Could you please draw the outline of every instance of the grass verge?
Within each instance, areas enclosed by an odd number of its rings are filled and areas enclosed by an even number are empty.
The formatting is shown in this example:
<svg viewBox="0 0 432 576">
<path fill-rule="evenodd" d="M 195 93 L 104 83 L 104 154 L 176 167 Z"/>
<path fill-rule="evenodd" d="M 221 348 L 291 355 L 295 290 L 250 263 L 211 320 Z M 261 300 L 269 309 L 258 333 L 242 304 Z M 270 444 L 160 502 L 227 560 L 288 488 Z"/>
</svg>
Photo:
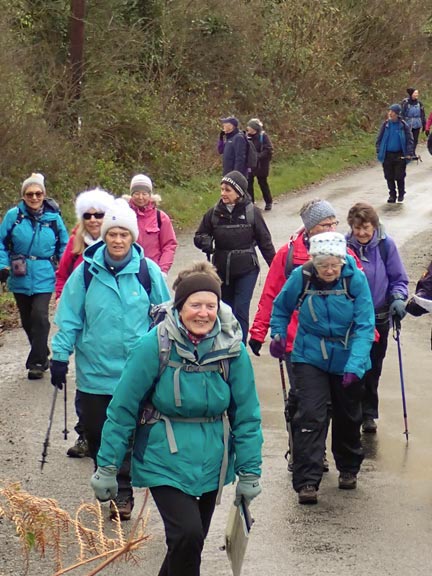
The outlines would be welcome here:
<svg viewBox="0 0 432 576">
<path fill-rule="evenodd" d="M 19 316 L 15 301 L 12 293 L 4 291 L 0 293 L 0 334 L 4 330 L 13 328 L 19 325 Z"/>
</svg>

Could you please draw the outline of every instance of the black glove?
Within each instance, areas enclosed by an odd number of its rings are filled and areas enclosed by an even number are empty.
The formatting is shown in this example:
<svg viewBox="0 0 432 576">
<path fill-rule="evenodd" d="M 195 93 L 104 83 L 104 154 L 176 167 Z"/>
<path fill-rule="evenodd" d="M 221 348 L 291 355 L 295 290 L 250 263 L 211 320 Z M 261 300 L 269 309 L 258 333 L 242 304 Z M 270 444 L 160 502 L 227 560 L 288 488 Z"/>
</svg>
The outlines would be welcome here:
<svg viewBox="0 0 432 576">
<path fill-rule="evenodd" d="M 257 339 L 250 338 L 249 341 L 249 345 L 254 355 L 259 356 L 260 356 L 260 351 L 262 347 L 262 343 L 256 340 Z"/>
<path fill-rule="evenodd" d="M 430 132 L 428 131 L 430 130 L 426 130 L 424 131 L 426 136 L 428 137 Z"/>
<path fill-rule="evenodd" d="M 61 390 L 63 389 L 63 384 L 66 384 L 66 375 L 68 371 L 68 362 L 58 361 L 52 359 L 50 363 L 51 381 L 52 385 L 56 387 Z"/>
<path fill-rule="evenodd" d="M 9 276 L 9 269 L 7 268 L 3 268 L 5 269 L 0 270 L 0 283 L 5 283 L 7 280 Z"/>
<path fill-rule="evenodd" d="M 220 132 L 219 139 L 222 140 L 223 140 L 223 139 L 225 135 L 225 133 L 222 129 Z"/>
</svg>

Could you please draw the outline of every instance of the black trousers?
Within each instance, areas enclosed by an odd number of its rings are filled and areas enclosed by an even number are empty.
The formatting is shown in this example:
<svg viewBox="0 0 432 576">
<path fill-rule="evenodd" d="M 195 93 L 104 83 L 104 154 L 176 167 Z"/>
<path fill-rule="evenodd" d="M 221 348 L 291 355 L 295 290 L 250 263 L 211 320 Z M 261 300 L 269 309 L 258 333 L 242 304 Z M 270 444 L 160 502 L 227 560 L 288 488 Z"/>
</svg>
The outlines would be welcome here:
<svg viewBox="0 0 432 576">
<path fill-rule="evenodd" d="M 354 383 L 346 388 L 342 387 L 342 376 L 325 372 L 309 364 L 294 363 L 293 366 L 295 378 L 297 408 L 292 421 L 294 450 L 293 487 L 298 492 L 304 485 L 312 485 L 318 488 L 323 474 L 323 462 L 328 424 L 328 401 L 332 402 L 332 419 L 331 423 L 332 441 L 332 451 L 337 469 L 341 472 L 348 472 L 357 474 L 364 456 L 361 444 L 360 428 L 362 420 L 361 400 L 363 393 L 363 385 L 361 381 Z"/>
<path fill-rule="evenodd" d="M 242 328 L 243 342 L 246 346 L 249 328 L 249 317 L 250 305 L 259 272 L 259 268 L 255 268 L 254 270 L 244 275 L 230 280 L 229 286 L 223 283 L 221 289 L 223 301 L 232 307 L 232 311 Z"/>
<path fill-rule="evenodd" d="M 363 419 L 370 418 L 378 418 L 378 406 L 379 402 L 378 395 L 378 390 L 379 380 L 382 372 L 383 362 L 385 357 L 388 344 L 389 327 L 389 322 L 381 324 L 376 324 L 376 328 L 379 333 L 380 337 L 379 341 L 373 343 L 370 354 L 372 366 L 366 373 L 363 379 L 364 385 L 364 394 L 362 404 Z"/>
<path fill-rule="evenodd" d="M 419 138 L 420 128 L 415 128 L 417 129 L 412 129 L 413 138 L 414 142 L 414 149 L 413 147 L 414 154 L 415 154 L 418 143 Z"/>
<path fill-rule="evenodd" d="M 48 339 L 50 327 L 49 316 L 49 305 L 52 293 L 42 293 L 29 296 L 21 293 L 14 293 L 14 297 L 18 308 L 21 320 L 22 326 L 26 333 L 31 347 L 26 363 L 26 369 L 37 368 L 46 368 L 49 354 Z"/>
<path fill-rule="evenodd" d="M 406 162 L 406 161 L 400 158 L 404 153 L 402 152 L 387 152 L 383 164 L 384 176 L 387 182 L 389 194 L 392 198 L 396 198 L 396 185 L 399 197 L 403 197 L 405 193 Z"/>
<path fill-rule="evenodd" d="M 100 448 L 102 431 L 104 423 L 106 419 L 106 410 L 113 396 L 109 395 L 100 395 L 87 393 L 80 391 L 79 393 L 81 409 L 81 421 L 88 444 L 90 454 L 94 461 L 96 470 L 97 464 L 97 454 Z M 118 489 L 118 498 L 124 498 L 131 497 L 133 493 L 132 489 L 130 472 L 131 464 L 132 446 L 133 442 L 131 438 L 126 455 L 117 475 Z"/>
<path fill-rule="evenodd" d="M 212 491 L 204 494 L 199 498 L 188 495 L 174 487 L 166 486 L 150 487 L 152 496 L 161 515 L 165 529 L 167 549 L 167 553 L 159 572 L 159 576 L 200 576 L 201 557 L 204 541 L 207 535 L 216 503 L 217 491 Z"/>
<path fill-rule="evenodd" d="M 273 200 L 268 182 L 268 176 L 256 176 L 259 185 L 263 196 L 263 198 L 266 204 L 272 204 Z M 251 198 L 253 203 L 255 201 L 254 194 L 254 180 L 255 176 L 251 173 L 249 173 L 248 178 L 248 193 Z"/>
</svg>

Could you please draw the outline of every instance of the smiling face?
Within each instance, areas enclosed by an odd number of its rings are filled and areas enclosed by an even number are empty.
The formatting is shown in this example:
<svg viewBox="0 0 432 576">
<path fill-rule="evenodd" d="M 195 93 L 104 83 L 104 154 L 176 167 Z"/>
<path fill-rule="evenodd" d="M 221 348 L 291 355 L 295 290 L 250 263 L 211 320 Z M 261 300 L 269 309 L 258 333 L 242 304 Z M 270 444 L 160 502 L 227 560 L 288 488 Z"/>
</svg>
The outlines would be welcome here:
<svg viewBox="0 0 432 576">
<path fill-rule="evenodd" d="M 213 328 L 216 321 L 218 309 L 218 298 L 213 292 L 205 291 L 200 291 L 192 294 L 187 298 L 179 312 L 179 316 L 186 329 L 194 336 L 202 337 L 208 334 Z"/>
<path fill-rule="evenodd" d="M 85 231 L 95 240 L 100 237 L 100 232 L 104 215 L 104 213 L 92 208 L 91 208 L 83 214 L 83 223 Z"/>
<path fill-rule="evenodd" d="M 133 237 L 130 231 L 121 227 L 113 227 L 108 230 L 104 239 L 109 254 L 113 260 L 121 260 L 127 256 L 133 242 Z"/>
<path fill-rule="evenodd" d="M 417 89 L 412 93 L 411 98 L 413 100 L 417 100 L 419 96 L 419 92 Z"/>
<path fill-rule="evenodd" d="M 32 210 L 37 211 L 42 206 L 44 199 L 46 195 L 42 190 L 39 185 L 35 184 L 31 184 L 27 186 L 23 195 L 23 199 L 26 205 Z"/>
<path fill-rule="evenodd" d="M 326 283 L 330 283 L 336 280 L 340 275 L 343 264 L 341 258 L 334 256 L 321 256 L 314 259 L 314 266 L 316 270 L 318 277 Z"/>
<path fill-rule="evenodd" d="M 151 199 L 151 192 L 146 189 L 142 188 L 142 189 L 135 190 L 132 194 L 132 199 L 134 204 L 138 207 L 144 207 L 148 205 Z"/>
<path fill-rule="evenodd" d="M 222 129 L 225 133 L 226 134 L 230 134 L 236 128 L 234 124 L 228 122 L 222 124 Z"/>
<path fill-rule="evenodd" d="M 357 239 L 359 243 L 363 244 L 367 244 L 372 238 L 375 232 L 375 228 L 372 223 L 368 222 L 354 222 L 352 226 L 352 232 L 353 236 Z"/>
</svg>

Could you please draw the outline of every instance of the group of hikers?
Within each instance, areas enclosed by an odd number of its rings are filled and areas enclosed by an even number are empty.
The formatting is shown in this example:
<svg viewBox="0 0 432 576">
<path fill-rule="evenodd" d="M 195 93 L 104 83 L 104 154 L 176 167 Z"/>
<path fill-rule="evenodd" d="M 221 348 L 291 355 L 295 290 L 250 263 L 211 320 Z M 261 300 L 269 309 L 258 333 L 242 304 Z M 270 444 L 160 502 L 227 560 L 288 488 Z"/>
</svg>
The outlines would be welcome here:
<svg viewBox="0 0 432 576">
<path fill-rule="evenodd" d="M 355 489 L 363 455 L 361 433 L 377 433 L 379 383 L 391 322 L 402 320 L 407 311 L 417 316 L 429 310 L 420 304 L 432 298 L 431 273 L 419 282 L 417 296 L 408 301 L 408 277 L 394 240 L 386 233 L 373 206 L 360 201 L 347 214 L 348 234 L 336 232 L 339 222 L 333 205 L 319 197 L 305 203 L 299 212 L 302 224 L 276 252 L 264 216 L 251 197 L 251 171 L 242 172 L 228 162 L 237 145 L 231 133 L 239 128 L 237 118 L 223 118 L 222 152 L 226 166 L 220 183 L 220 201 L 204 215 L 194 235 L 194 244 L 207 258 L 184 267 L 175 278 L 172 296 L 165 280 L 174 260 L 177 242 L 170 218 L 159 207 L 151 179 L 143 173 L 132 177 L 129 193 L 120 199 L 101 189 L 82 191 L 75 199 L 77 222 L 69 238 L 57 204 L 47 196 L 43 175 L 34 173 L 22 183 L 20 203 L 6 213 L 0 226 L 0 280 L 13 292 L 30 347 L 26 365 L 29 380 L 39 380 L 49 368 L 52 384 L 60 390 L 67 382 L 70 355 L 75 353 L 75 397 L 77 442 L 68 450 L 69 457 L 92 457 L 95 470 L 90 482 L 99 501 L 110 501 L 110 517 L 124 521 L 130 519 L 134 505 L 133 486 L 149 488 L 165 527 L 167 551 L 159 576 L 199 576 L 202 550 L 216 503 L 220 501 L 223 486 L 237 479 L 235 504 L 248 503 L 261 493 L 262 435 L 260 408 L 248 346 L 258 358 L 270 329 L 270 353 L 288 373 L 290 387 L 284 413 L 290 437 L 289 468 L 299 504 L 317 504 L 320 481 L 327 468 L 326 440 L 329 427 L 340 489 Z M 257 246 L 269 268 L 253 321 L 249 327 L 250 304 L 260 269 Z M 58 329 L 49 345 L 49 303 L 54 290 L 56 297 L 55 323 Z M 248 126 L 260 136 L 263 132 L 259 119 L 251 119 Z"/>
</svg>

